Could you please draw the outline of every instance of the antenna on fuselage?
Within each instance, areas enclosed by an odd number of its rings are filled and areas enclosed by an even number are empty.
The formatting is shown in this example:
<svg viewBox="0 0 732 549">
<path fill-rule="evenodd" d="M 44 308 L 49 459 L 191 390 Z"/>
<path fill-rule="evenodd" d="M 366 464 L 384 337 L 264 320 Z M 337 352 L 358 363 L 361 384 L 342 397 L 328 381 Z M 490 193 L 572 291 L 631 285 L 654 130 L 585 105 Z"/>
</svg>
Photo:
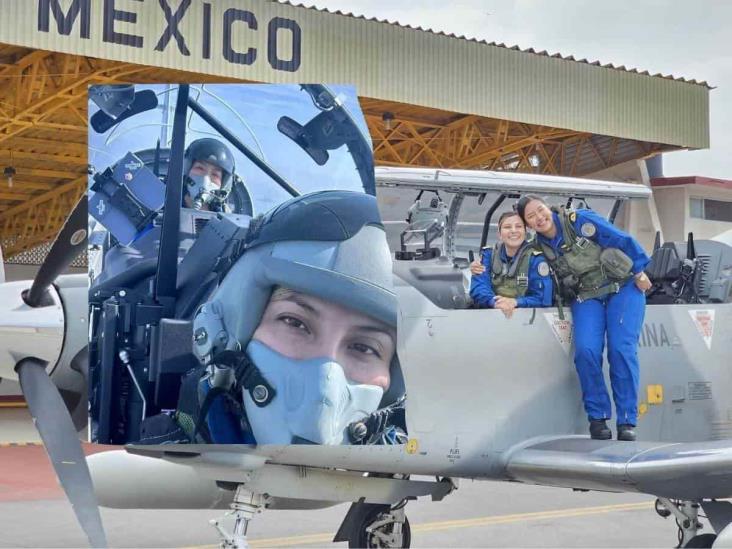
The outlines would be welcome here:
<svg viewBox="0 0 732 549">
<path fill-rule="evenodd" d="M 661 233 L 659 229 L 657 232 L 656 230 L 653 248 L 653 252 L 655 253 L 661 246 L 662 242 L 661 241 Z"/>
<path fill-rule="evenodd" d="M 155 176 L 160 177 L 160 154 L 161 142 L 158 138 L 156 146 L 154 159 L 153 170 Z"/>
<path fill-rule="evenodd" d="M 694 241 L 693 232 L 689 232 L 687 242 L 687 249 L 686 258 L 690 260 L 695 260 L 696 256 Z"/>
</svg>

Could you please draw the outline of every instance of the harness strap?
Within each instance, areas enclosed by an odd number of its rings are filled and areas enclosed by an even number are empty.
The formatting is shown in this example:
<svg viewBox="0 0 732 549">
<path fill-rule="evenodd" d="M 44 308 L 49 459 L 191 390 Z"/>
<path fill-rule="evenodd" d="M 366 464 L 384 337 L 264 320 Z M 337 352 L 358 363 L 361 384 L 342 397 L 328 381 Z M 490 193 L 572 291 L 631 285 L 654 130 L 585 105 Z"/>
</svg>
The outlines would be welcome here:
<svg viewBox="0 0 732 549">
<path fill-rule="evenodd" d="M 611 294 L 618 293 L 625 281 L 621 282 L 612 282 L 602 287 L 583 291 L 576 298 L 578 303 L 591 299 Z"/>
<path fill-rule="evenodd" d="M 398 444 L 406 442 L 405 408 L 406 395 L 403 395 L 394 403 L 384 408 L 377 410 L 361 420 L 348 424 L 348 436 L 352 444 L 374 444 L 377 439 L 383 444 Z M 400 440 L 403 433 L 405 440 Z M 399 440 L 392 441 L 394 437 Z"/>
<path fill-rule="evenodd" d="M 585 246 L 580 244 L 580 240 L 587 240 L 583 238 L 579 239 L 572 224 L 569 220 L 569 215 L 564 207 L 557 208 L 558 215 L 562 229 L 564 240 L 562 247 L 563 249 L 568 250 L 572 244 L 570 241 L 572 241 L 580 246 L 581 249 Z"/>
<path fill-rule="evenodd" d="M 269 404 L 276 395 L 276 391 L 267 381 L 256 366 L 250 361 L 246 353 L 239 351 L 222 351 L 213 357 L 212 364 L 232 369 L 234 374 L 234 384 L 229 386 L 214 386 L 207 392 L 196 419 L 193 437 L 194 443 L 197 435 L 201 435 L 207 443 L 212 443 L 206 427 L 206 419 L 213 401 L 220 396 L 230 395 L 234 402 L 239 403 L 242 389 L 247 390 L 255 404 L 259 407 L 263 407 Z"/>
<path fill-rule="evenodd" d="M 205 423 L 210 408 L 215 398 L 225 393 L 228 389 L 220 387 L 212 387 L 208 392 L 202 404 L 197 418 L 196 419 L 193 435 L 193 442 L 195 443 L 198 435 L 201 435 L 205 442 L 210 444 L 212 442 L 208 430 L 202 428 Z"/>
<path fill-rule="evenodd" d="M 531 247 L 524 244 L 517 254 L 510 262 L 507 270 L 505 270 L 505 265 L 500 257 L 500 244 L 497 243 L 493 248 L 491 260 L 491 271 L 495 278 L 516 278 L 517 285 L 523 288 L 528 287 L 529 278 L 528 274 L 530 267 L 530 257 L 527 262 L 526 257 L 531 251 Z M 521 272 L 516 272 L 521 268 Z"/>
<path fill-rule="evenodd" d="M 212 361 L 214 364 L 231 367 L 234 371 L 235 381 L 234 388 L 238 392 L 244 389 L 248 391 L 255 404 L 259 407 L 263 407 L 269 404 L 276 395 L 276 391 L 268 382 L 257 367 L 250 360 L 246 353 L 239 351 L 222 351 L 216 355 Z"/>
<path fill-rule="evenodd" d="M 516 273 L 524 259 L 526 251 L 525 245 L 511 261 L 509 265 L 508 276 L 512 277 L 516 276 Z M 526 277 L 526 273 L 520 273 L 520 276 Z"/>
<path fill-rule="evenodd" d="M 496 243 L 493 248 L 492 252 L 491 261 L 491 270 L 493 275 L 497 277 L 504 275 L 504 265 L 501 260 L 500 253 L 500 243 Z"/>
</svg>

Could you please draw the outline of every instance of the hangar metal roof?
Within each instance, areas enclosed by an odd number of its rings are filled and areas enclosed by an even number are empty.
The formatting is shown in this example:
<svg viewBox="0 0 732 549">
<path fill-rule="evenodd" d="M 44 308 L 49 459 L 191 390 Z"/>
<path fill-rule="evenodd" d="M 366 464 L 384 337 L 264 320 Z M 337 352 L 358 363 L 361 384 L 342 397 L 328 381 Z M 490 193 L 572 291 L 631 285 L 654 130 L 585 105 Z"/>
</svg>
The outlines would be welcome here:
<svg viewBox="0 0 732 549">
<path fill-rule="evenodd" d="M 280 3 L 302 8 L 314 10 L 374 22 L 383 23 L 409 29 L 481 44 L 549 57 L 589 64 L 595 66 L 632 73 L 701 85 L 714 90 L 706 81 L 702 81 L 658 73 L 652 74 L 648 71 L 635 68 L 628 68 L 623 65 L 615 65 L 611 63 L 604 63 L 598 60 L 590 61 L 586 58 L 577 59 L 572 55 L 564 55 L 558 52 L 549 54 L 546 50 L 539 51 L 532 47 L 528 48 L 522 48 L 517 45 L 510 46 L 504 43 L 490 42 L 483 40 L 453 33 L 449 33 L 419 26 L 415 26 L 402 23 L 396 20 L 381 19 L 377 17 L 370 17 L 340 10 L 330 10 L 326 8 L 319 8 L 300 3 L 283 0 L 278 0 Z"/>
<path fill-rule="evenodd" d="M 224 0 L 192 3 L 177 19 L 167 3 L 145 0 L 116 8 L 114 3 L 75 0 L 65 13 L 57 1 L 4 0 L 0 31 L 0 42 L 133 63 L 262 82 L 298 82 L 310 81 L 355 84 L 362 96 L 474 115 L 683 147 L 703 148 L 708 146 L 708 86 L 648 75 L 559 56 L 506 47 L 403 26 L 279 2 Z"/>
<path fill-rule="evenodd" d="M 374 146 L 377 165 L 516 171 L 582 177 L 627 161 L 682 148 L 707 148 L 709 138 L 708 85 L 665 76 L 654 76 L 621 67 L 478 41 L 376 20 L 264 0 L 191 1 L 189 9 L 177 19 L 175 9 L 166 14 L 160 7 L 175 2 L 148 0 L 119 3 L 84 0 L 4 0 L 0 25 L 0 168 L 12 165 L 18 170 L 13 188 L 0 177 L 0 239 L 8 256 L 47 241 L 56 234 L 71 207 L 86 188 L 86 88 L 91 83 L 242 82 L 326 82 L 355 84 Z"/>
</svg>

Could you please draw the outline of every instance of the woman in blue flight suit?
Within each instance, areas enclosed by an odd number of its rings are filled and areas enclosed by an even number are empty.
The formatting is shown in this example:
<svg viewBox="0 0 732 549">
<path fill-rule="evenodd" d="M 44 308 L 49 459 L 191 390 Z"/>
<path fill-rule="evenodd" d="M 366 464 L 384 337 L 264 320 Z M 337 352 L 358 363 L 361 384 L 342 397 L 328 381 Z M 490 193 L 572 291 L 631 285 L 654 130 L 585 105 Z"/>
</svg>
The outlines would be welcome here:
<svg viewBox="0 0 732 549">
<path fill-rule="evenodd" d="M 603 351 L 607 332 L 610 377 L 617 416 L 617 440 L 635 441 L 636 435 L 639 370 L 637 347 L 645 311 L 645 291 L 651 287 L 651 282 L 643 271 L 650 260 L 638 242 L 592 210 L 580 209 L 551 208 L 539 197 L 528 195 L 519 200 L 517 209 L 525 223 L 537 232 L 537 243 L 556 274 L 563 297 L 570 300 L 574 324 L 575 364 L 582 388 L 584 405 L 590 422 L 590 433 L 593 439 L 610 439 L 613 435 L 605 422 L 612 417 L 610 401 L 602 373 Z"/>
<path fill-rule="evenodd" d="M 488 248 L 484 249 L 480 263 L 476 261 L 471 264 L 472 278 L 470 292 L 471 297 L 478 306 L 499 309 L 510 319 L 515 308 L 549 307 L 552 303 L 552 285 L 548 266 L 540 252 L 526 241 L 525 224 L 516 212 L 505 212 L 498 220 L 499 241 L 493 249 Z"/>
</svg>

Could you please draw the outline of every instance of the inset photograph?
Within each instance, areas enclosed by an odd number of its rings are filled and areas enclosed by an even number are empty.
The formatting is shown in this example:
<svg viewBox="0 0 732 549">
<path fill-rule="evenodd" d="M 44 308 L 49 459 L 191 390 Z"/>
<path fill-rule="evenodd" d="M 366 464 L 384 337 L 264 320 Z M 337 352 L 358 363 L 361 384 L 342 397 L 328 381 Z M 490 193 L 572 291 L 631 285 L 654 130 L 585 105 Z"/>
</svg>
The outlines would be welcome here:
<svg viewBox="0 0 732 549">
<path fill-rule="evenodd" d="M 90 439 L 102 444 L 399 444 L 407 440 L 404 415 L 405 387 L 396 353 L 397 304 L 392 282 L 392 261 L 376 201 L 371 144 L 354 88 L 318 85 L 159 85 L 90 87 L 89 159 L 93 166 L 89 196 L 90 234 Z"/>
</svg>

